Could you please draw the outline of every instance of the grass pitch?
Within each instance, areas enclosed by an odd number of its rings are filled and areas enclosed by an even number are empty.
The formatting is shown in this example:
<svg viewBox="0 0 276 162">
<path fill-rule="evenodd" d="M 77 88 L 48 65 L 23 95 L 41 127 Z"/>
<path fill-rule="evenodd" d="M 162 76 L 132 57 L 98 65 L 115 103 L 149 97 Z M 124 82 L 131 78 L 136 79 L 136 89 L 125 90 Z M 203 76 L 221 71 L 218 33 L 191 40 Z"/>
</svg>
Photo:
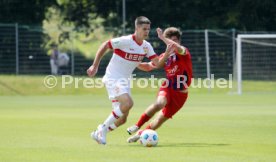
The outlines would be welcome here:
<svg viewBox="0 0 276 162">
<path fill-rule="evenodd" d="M 54 96 L 30 96 L 26 97 L 16 96 L 4 96 L 0 97 L 1 108 L 0 111 L 0 161 L 7 161 L 50 162 L 59 161 L 73 162 L 80 161 L 115 162 L 130 161 L 134 162 L 143 161 L 154 161 L 158 162 L 177 161 L 208 161 L 212 162 L 217 161 L 276 161 L 275 151 L 276 147 L 276 104 L 275 95 L 257 95 L 235 96 L 211 94 L 209 95 L 191 94 L 187 103 L 183 108 L 173 119 L 168 121 L 163 127 L 158 130 L 159 138 L 159 143 L 157 147 L 153 148 L 146 148 L 137 143 L 133 144 L 125 143 L 128 136 L 126 132 L 127 126 L 132 125 L 143 111 L 154 99 L 154 94 L 140 94 L 133 94 L 135 105 L 131 111 L 127 124 L 108 134 L 106 146 L 99 145 L 90 139 L 89 135 L 92 130 L 96 128 L 98 124 L 104 120 L 110 112 L 110 104 L 105 95 Z"/>
<path fill-rule="evenodd" d="M 58 94 L 58 90 L 53 96 L 46 92 L 46 95 L 14 95 L 15 91 L 8 95 L 0 95 L 0 161 L 7 162 L 92 162 L 137 162 L 141 161 L 152 162 L 181 162 L 185 161 L 194 162 L 259 162 L 276 162 L 276 93 L 267 94 L 249 93 L 241 96 L 215 92 L 203 93 L 191 90 L 187 103 L 176 115 L 158 130 L 159 140 L 158 146 L 153 148 L 146 148 L 138 143 L 130 144 L 125 142 L 129 136 L 126 132 L 126 127 L 134 124 L 146 107 L 155 100 L 156 90 L 142 89 L 133 89 L 132 93 L 135 104 L 130 113 L 127 123 L 115 131 L 108 134 L 106 146 L 99 145 L 90 138 L 90 132 L 107 117 L 111 110 L 111 104 L 108 100 L 104 89 L 98 91 L 92 90 L 90 94 L 84 91 L 75 95 Z M 25 86 L 14 85 L 15 89 L 27 93 L 26 87 L 34 91 L 39 88 L 25 85 Z M 30 79 L 30 83 L 39 78 Z M 72 92 L 68 89 L 67 93 Z"/>
</svg>

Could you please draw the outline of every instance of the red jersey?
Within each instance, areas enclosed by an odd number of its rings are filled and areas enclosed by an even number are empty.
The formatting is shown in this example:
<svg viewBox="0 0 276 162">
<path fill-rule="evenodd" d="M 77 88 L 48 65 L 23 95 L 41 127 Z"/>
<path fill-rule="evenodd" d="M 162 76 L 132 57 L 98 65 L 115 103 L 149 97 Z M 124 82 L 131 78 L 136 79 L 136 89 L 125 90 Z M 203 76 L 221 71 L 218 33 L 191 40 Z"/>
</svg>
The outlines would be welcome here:
<svg viewBox="0 0 276 162">
<path fill-rule="evenodd" d="M 186 89 L 190 86 L 192 79 L 193 75 L 192 74 L 192 65 L 191 56 L 189 51 L 186 47 L 186 54 L 184 55 L 182 55 L 177 52 L 174 53 L 170 55 L 165 64 L 164 69 L 166 73 L 166 78 L 168 79 L 169 83 L 168 87 L 172 88 L 175 90 L 182 90 Z M 159 56 L 161 57 L 165 54 L 163 52 L 163 54 Z"/>
</svg>

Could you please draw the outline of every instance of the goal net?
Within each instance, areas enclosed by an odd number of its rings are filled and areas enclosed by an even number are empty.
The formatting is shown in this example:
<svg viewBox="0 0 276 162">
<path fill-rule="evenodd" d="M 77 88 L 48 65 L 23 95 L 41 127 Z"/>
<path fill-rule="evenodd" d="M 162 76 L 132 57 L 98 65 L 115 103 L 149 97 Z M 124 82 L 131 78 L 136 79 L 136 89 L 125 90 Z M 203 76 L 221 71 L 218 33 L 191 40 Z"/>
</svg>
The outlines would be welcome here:
<svg viewBox="0 0 276 162">
<path fill-rule="evenodd" d="M 276 81 L 276 34 L 239 34 L 237 37 L 237 44 L 236 65 L 236 69 L 234 75 L 236 79 L 237 87 L 237 94 L 241 94 L 244 92 L 265 92 L 270 90 L 269 86 L 263 86 L 269 84 Z"/>
</svg>

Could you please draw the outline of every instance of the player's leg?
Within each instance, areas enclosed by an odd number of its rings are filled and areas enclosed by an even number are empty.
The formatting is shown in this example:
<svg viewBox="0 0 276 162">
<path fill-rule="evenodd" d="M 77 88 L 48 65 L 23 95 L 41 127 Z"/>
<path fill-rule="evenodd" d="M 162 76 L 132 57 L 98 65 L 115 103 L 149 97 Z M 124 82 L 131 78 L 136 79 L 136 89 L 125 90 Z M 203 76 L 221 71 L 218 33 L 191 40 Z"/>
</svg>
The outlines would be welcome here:
<svg viewBox="0 0 276 162">
<path fill-rule="evenodd" d="M 104 122 L 103 124 L 108 128 L 110 125 L 114 123 L 114 122 L 125 114 L 128 114 L 129 111 L 133 105 L 133 103 L 132 99 L 129 94 L 126 93 L 116 97 L 117 101 L 118 99 L 119 104 L 114 107 L 113 110 L 109 116 Z"/>
<path fill-rule="evenodd" d="M 112 107 L 113 109 L 119 105 L 120 105 L 119 101 L 117 100 L 112 100 Z M 116 123 L 114 123 L 112 124 L 108 127 L 108 132 L 112 131 L 118 127 L 114 124 Z"/>
<path fill-rule="evenodd" d="M 124 114 L 122 117 L 121 117 L 108 127 L 108 132 L 112 131 L 125 123 L 126 123 L 127 119 L 129 113 Z"/>
<path fill-rule="evenodd" d="M 129 112 L 130 111 L 125 111 L 127 112 L 122 114 L 124 115 L 122 116 L 108 127 L 108 132 L 111 131 L 112 131 L 118 127 L 124 124 L 125 123 L 126 123 Z M 125 86 L 123 88 L 125 93 L 126 91 L 128 95 L 129 93 L 130 98 L 132 102 L 132 103 L 129 103 L 130 108 L 133 106 L 133 103 L 132 99 L 131 98 L 131 93 L 130 88 L 129 88 Z M 117 104 L 120 104 L 121 105 L 119 101 L 117 100 L 113 100 L 112 102 L 113 108 L 117 106 Z M 123 101 L 121 101 L 125 103 L 127 102 Z"/>
<path fill-rule="evenodd" d="M 160 111 L 156 117 L 145 129 L 150 129 L 154 130 L 158 129 L 161 125 L 169 119 L 170 118 L 165 117 L 163 113 L 163 112 Z"/>
<path fill-rule="evenodd" d="M 131 97 L 130 94 L 129 86 L 127 85 L 122 85 L 121 82 L 116 82 L 112 84 L 109 84 L 109 82 L 106 83 L 106 86 L 108 93 L 110 99 L 115 99 L 118 101 L 117 104 L 113 104 L 113 109 L 111 113 L 102 124 L 99 125 L 96 131 L 95 130 L 93 135 L 91 135 L 97 142 L 101 144 L 106 144 L 106 136 L 109 127 L 113 128 L 117 127 L 115 123 L 115 121 L 119 119 L 120 117 L 124 117 L 122 119 L 126 118 L 128 114 L 129 111 L 133 105 L 133 102 Z M 97 139 L 96 139 L 93 137 L 97 137 Z M 123 123 L 122 121 L 121 124 Z M 95 134 L 96 132 L 96 136 Z"/>
<path fill-rule="evenodd" d="M 122 119 L 118 121 L 118 124 L 123 124 L 127 117 L 128 113 L 131 108 L 133 104 L 133 102 L 131 98 L 128 93 L 125 93 L 115 98 L 118 100 L 119 104 L 116 104 L 113 108 L 112 112 L 111 113 L 106 119 L 103 123 L 98 126 L 96 131 L 92 132 L 91 137 L 99 143 L 102 144 L 106 144 L 106 135 L 108 131 L 108 129 L 113 127 L 113 130 L 116 126 L 117 127 L 115 122 L 120 118 Z"/>
<path fill-rule="evenodd" d="M 139 130 L 136 134 L 128 138 L 127 141 L 129 143 L 137 142 L 139 139 L 142 133 L 145 129 L 151 129 L 155 130 L 159 128 L 162 124 L 168 120 L 168 118 L 164 116 L 162 112 L 159 112 L 155 119 L 143 130 Z"/>
<path fill-rule="evenodd" d="M 145 123 L 157 112 L 163 108 L 167 103 L 167 93 L 165 93 L 162 91 L 160 91 L 159 94 L 163 94 L 164 95 L 159 95 L 156 100 L 155 103 L 151 104 L 140 117 L 136 124 L 128 128 L 127 127 L 127 131 L 130 135 L 138 131 L 144 124 Z"/>
<path fill-rule="evenodd" d="M 170 93 L 174 95 L 171 95 L 170 103 L 165 106 L 159 113 L 157 116 L 145 129 L 151 129 L 155 130 L 157 129 L 165 122 L 170 118 L 172 118 L 182 107 L 186 101 L 188 96 L 188 94 L 187 93 L 175 92 L 173 91 Z"/>
<path fill-rule="evenodd" d="M 160 110 L 167 104 L 167 100 L 166 96 L 158 96 L 157 99 L 154 104 L 150 105 L 145 111 L 144 114 L 145 114 L 150 117 L 154 116 L 154 114 Z"/>
<path fill-rule="evenodd" d="M 126 94 L 123 94 L 115 98 L 119 101 L 120 105 L 120 108 L 123 113 L 128 113 L 130 109 L 131 109 L 133 105 L 133 101 L 131 97 L 128 93 L 124 93 Z"/>
<path fill-rule="evenodd" d="M 188 94 L 179 92 L 173 93 L 175 92 L 171 92 L 171 97 L 173 98 L 169 98 L 170 102 L 160 111 L 156 117 L 144 130 L 147 129 L 151 129 L 155 130 L 159 128 L 165 122 L 179 111 L 182 107 L 186 101 Z M 136 134 L 128 138 L 127 141 L 128 142 L 130 143 L 135 142 L 139 140 L 141 133 L 142 135 L 143 130 L 139 130 Z"/>
</svg>

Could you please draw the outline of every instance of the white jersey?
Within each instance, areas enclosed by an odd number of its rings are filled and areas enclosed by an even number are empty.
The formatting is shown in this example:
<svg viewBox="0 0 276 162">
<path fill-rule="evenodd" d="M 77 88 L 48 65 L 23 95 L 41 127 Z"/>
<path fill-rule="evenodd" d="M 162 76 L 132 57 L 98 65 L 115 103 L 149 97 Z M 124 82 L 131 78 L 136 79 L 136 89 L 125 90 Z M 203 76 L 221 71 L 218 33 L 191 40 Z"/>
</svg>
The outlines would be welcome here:
<svg viewBox="0 0 276 162">
<path fill-rule="evenodd" d="M 113 49 L 113 55 L 106 69 L 106 72 L 104 78 L 109 79 L 129 78 L 135 69 L 143 59 L 145 57 L 152 59 L 157 56 L 153 49 L 153 48 L 150 43 L 144 40 L 142 44 L 137 43 L 134 35 L 127 35 L 129 36 L 124 36 L 117 38 L 112 39 L 108 42 L 109 46 L 109 48 Z"/>
</svg>

